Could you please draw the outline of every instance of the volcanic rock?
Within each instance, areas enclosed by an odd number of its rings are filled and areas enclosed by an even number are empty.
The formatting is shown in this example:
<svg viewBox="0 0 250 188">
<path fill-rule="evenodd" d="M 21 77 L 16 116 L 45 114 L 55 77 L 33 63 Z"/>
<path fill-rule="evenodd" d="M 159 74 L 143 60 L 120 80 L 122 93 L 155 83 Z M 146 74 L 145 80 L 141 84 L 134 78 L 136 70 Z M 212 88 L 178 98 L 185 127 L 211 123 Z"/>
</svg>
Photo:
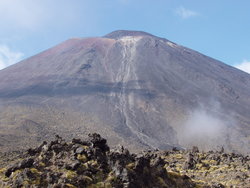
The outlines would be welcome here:
<svg viewBox="0 0 250 188">
<path fill-rule="evenodd" d="M 27 151 L 23 156 L 19 155 L 19 161 L 15 162 L 18 158 L 12 158 L 0 170 L 0 187 L 65 187 L 69 188 L 82 187 L 110 187 L 145 188 L 149 187 L 168 188 L 186 188 L 193 187 L 210 188 L 239 187 L 246 188 L 250 186 L 250 175 L 249 170 L 250 160 L 249 156 L 231 153 L 221 153 L 220 151 L 206 152 L 200 152 L 196 151 L 194 154 L 192 150 L 166 151 L 146 151 L 136 154 L 132 154 L 122 146 L 121 147 L 105 150 L 100 149 L 100 145 L 95 145 L 97 139 L 103 143 L 101 148 L 109 148 L 105 140 L 98 133 L 88 135 L 90 136 L 87 140 L 74 139 L 70 142 L 63 142 L 62 138 L 58 138 L 45 145 L 55 145 L 59 144 L 61 149 L 60 152 L 52 150 L 38 150 L 39 147 L 32 149 L 38 151 L 35 156 Z M 76 152 L 79 148 L 84 148 L 80 152 Z M 218 165 L 217 159 L 222 160 Z M 228 161 L 229 156 L 232 160 Z M 189 166 L 186 168 L 187 161 Z"/>
<path fill-rule="evenodd" d="M 62 144 L 58 138 L 50 143 L 51 146 L 60 145 L 60 151 L 52 150 L 42 151 L 38 152 L 34 158 L 27 158 L 18 163 L 22 165 L 13 165 L 6 170 L 5 175 L 1 174 L 0 179 L 0 186 L 23 187 L 70 187 L 68 188 L 77 187 L 81 188 L 90 187 L 113 187 L 117 188 L 122 187 L 132 188 L 167 187 L 192 187 L 196 185 L 189 178 L 178 175 L 175 177 L 170 177 L 164 167 L 165 163 L 162 159 L 151 157 L 154 155 L 132 155 L 125 149 L 120 152 L 116 150 L 114 151 L 109 151 L 106 140 L 98 134 L 94 133 L 94 134 L 89 135 L 88 145 L 77 145 L 83 148 L 83 153 L 76 153 L 74 148 L 76 146 L 74 142 Z M 86 155 L 88 150 L 91 151 L 91 155 Z M 29 157 L 29 152 L 27 152 L 27 157 Z M 5 171 L 1 169 L 1 173 Z"/>
<path fill-rule="evenodd" d="M 166 39 L 160 38 L 144 32 L 132 31 L 116 31 L 102 37 L 82 38 L 73 38 L 41 53 L 0 71 L 0 146 L 2 151 L 27 149 L 36 146 L 44 140 L 52 140 L 55 134 L 59 134 L 68 140 L 90 132 L 97 132 L 107 137 L 110 144 L 115 145 L 119 143 L 133 150 L 153 149 L 189 148 L 195 145 L 204 150 L 216 149 L 223 146 L 226 151 L 241 153 L 249 153 L 250 117 L 250 75 L 230 66 L 185 47 L 179 45 Z M 52 150 L 59 152 L 60 148 L 56 144 Z"/>
</svg>

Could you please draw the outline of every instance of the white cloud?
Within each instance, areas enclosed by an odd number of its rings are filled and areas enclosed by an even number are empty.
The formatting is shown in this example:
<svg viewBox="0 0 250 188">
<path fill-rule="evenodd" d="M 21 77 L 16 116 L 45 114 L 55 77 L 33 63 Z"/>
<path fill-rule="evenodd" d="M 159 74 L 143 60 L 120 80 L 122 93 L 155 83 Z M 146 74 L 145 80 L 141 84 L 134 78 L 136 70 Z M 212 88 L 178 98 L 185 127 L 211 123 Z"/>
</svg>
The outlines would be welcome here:
<svg viewBox="0 0 250 188">
<path fill-rule="evenodd" d="M 235 65 L 235 67 L 241 70 L 250 74 L 250 61 L 244 60 L 242 63 Z"/>
<path fill-rule="evenodd" d="M 70 1 L 62 0 L 35 0 L 37 1 L 31 0 L 0 0 L 0 28 L 6 28 L 4 27 L 10 28 L 10 27 L 33 30 L 39 29 L 44 26 L 48 27 L 48 23 L 53 26 L 54 25 L 61 24 L 70 23 L 76 19 L 78 15 L 79 11 L 79 7 L 85 11 L 85 6 L 79 5 Z M 84 0 L 82 4 L 87 4 Z"/>
<path fill-rule="evenodd" d="M 11 50 L 5 45 L 0 45 L 0 70 L 6 68 L 6 67 L 18 62 L 19 61 L 20 61 L 23 56 L 24 55 L 20 52 L 15 52 Z"/>
<path fill-rule="evenodd" d="M 39 3 L 32 2 L 31 0 L 25 0 L 21 1 L 13 0 L 1 0 L 0 3 L 0 9 L 1 15 L 5 15 L 1 17 L 1 21 L 7 23 L 11 24 L 15 23 L 18 27 L 19 26 L 27 28 L 31 28 L 38 24 L 41 20 L 39 19 L 42 18 L 41 14 L 41 7 L 39 7 Z"/>
<path fill-rule="evenodd" d="M 180 7 L 176 9 L 176 14 L 178 15 L 183 19 L 187 19 L 191 17 L 197 16 L 199 14 L 197 12 L 187 9 L 183 7 Z"/>
</svg>

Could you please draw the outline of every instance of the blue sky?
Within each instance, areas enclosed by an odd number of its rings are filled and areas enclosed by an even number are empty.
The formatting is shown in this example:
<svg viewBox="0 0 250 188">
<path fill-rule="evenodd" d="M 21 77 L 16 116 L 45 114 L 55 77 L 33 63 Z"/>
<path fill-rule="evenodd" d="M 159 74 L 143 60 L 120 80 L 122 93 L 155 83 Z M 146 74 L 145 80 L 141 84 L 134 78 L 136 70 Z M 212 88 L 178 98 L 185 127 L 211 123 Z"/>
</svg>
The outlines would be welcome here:
<svg viewBox="0 0 250 188">
<path fill-rule="evenodd" d="M 121 29 L 134 30 L 142 30 L 170 40 L 184 46 L 188 47 L 233 66 L 237 66 L 245 70 L 250 72 L 250 0 L 244 0 L 235 1 L 231 0 L 211 0 L 207 1 L 197 0 L 0 0 L 0 69 L 45 50 L 69 38 L 76 37 L 102 36 L 112 31 Z"/>
</svg>

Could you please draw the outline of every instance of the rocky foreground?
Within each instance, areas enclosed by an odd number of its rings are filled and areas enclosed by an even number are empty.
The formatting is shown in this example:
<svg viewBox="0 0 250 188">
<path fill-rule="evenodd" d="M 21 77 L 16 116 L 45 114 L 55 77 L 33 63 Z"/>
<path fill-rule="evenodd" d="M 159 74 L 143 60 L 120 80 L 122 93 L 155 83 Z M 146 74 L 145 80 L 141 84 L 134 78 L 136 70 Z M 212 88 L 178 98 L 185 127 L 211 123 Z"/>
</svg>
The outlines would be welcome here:
<svg viewBox="0 0 250 188">
<path fill-rule="evenodd" d="M 202 152 L 196 147 L 189 151 L 181 151 L 177 150 L 169 151 L 146 151 L 139 154 L 131 154 L 128 150 L 121 147 L 111 150 L 107 144 L 105 139 L 98 134 L 94 133 L 89 135 L 89 140 L 74 139 L 68 143 L 64 141 L 61 137 L 57 136 L 55 140 L 49 143 L 45 142 L 35 149 L 30 149 L 24 153 L 12 153 L 12 155 L 1 154 L 1 161 L 0 165 L 4 167 L 0 169 L 0 187 L 42 187 L 65 188 L 74 188 L 79 187 L 98 188 L 125 187 L 132 188 L 173 187 L 188 188 L 197 187 L 212 188 L 235 187 L 250 187 L 250 157 L 234 153 L 228 154 L 223 151 L 212 152 Z"/>
</svg>

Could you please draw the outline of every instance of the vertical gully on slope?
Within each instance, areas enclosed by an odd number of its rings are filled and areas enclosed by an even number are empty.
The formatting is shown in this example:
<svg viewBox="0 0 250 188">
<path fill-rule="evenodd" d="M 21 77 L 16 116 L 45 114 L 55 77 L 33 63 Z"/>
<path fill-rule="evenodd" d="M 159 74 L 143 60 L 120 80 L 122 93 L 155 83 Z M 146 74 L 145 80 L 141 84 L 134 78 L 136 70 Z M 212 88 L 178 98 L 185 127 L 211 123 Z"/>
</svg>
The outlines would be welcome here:
<svg viewBox="0 0 250 188">
<path fill-rule="evenodd" d="M 120 67 L 117 74 L 114 79 L 115 83 L 120 83 L 121 90 L 122 91 L 116 94 L 116 95 L 120 102 L 118 108 L 123 116 L 124 120 L 124 125 L 126 125 L 135 136 L 144 144 L 149 146 L 153 148 L 156 148 L 149 142 L 153 142 L 154 141 L 140 131 L 135 128 L 135 127 L 139 127 L 139 126 L 135 120 L 133 120 L 136 116 L 134 111 L 133 108 L 134 103 L 133 105 L 134 98 L 133 93 L 131 94 L 129 93 L 128 82 L 131 81 L 135 81 L 136 85 L 135 89 L 140 89 L 140 87 L 136 73 L 135 68 L 134 58 L 136 54 L 136 48 L 137 42 L 142 38 L 138 37 L 122 37 L 119 42 L 122 44 L 122 59 L 120 63 Z"/>
</svg>

